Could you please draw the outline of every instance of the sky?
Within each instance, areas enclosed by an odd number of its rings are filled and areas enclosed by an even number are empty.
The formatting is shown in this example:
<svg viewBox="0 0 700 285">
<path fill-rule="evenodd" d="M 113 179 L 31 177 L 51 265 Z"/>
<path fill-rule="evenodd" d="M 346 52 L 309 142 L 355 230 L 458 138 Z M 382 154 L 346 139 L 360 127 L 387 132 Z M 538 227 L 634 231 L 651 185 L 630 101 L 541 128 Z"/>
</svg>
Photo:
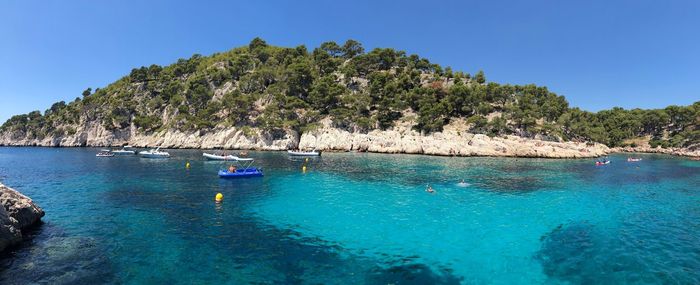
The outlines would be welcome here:
<svg viewBox="0 0 700 285">
<path fill-rule="evenodd" d="M 557 94 L 566 96 L 570 104 L 592 112 L 617 106 L 627 108 L 662 108 L 668 105 L 687 105 L 700 100 L 700 1 L 596 1 L 523 0 L 519 1 L 173 1 L 90 0 L 81 1 L 37 0 L 0 0 L 0 123 L 13 115 L 49 108 L 53 102 L 74 100 L 88 87 L 103 87 L 129 73 L 132 68 L 154 64 L 167 65 L 196 53 L 207 55 L 247 44 L 255 37 L 260 37 L 272 45 L 292 47 L 303 44 L 311 49 L 326 41 L 359 40 L 367 50 L 377 47 L 391 47 L 427 58 L 432 62 L 470 73 L 483 69 L 488 80 L 501 83 L 544 85 Z"/>
</svg>

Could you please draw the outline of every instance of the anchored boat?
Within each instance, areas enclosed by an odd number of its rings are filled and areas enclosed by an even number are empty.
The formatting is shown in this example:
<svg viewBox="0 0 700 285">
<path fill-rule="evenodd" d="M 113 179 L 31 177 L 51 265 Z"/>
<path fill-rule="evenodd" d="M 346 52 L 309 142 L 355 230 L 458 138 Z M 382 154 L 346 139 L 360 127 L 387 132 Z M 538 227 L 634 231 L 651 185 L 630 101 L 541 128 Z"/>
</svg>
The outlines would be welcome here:
<svg viewBox="0 0 700 285">
<path fill-rule="evenodd" d="M 115 155 L 110 150 L 104 149 L 95 155 L 97 156 L 95 157 L 112 157 Z"/>
<path fill-rule="evenodd" d="M 254 161 L 252 158 L 240 158 L 234 156 L 234 159 L 230 160 L 237 165 L 230 165 L 228 169 L 221 169 L 217 172 L 220 178 L 238 178 L 261 177 L 264 175 L 261 168 L 253 167 L 251 166 Z"/>
<path fill-rule="evenodd" d="M 203 153 L 203 157 L 204 157 L 210 160 L 234 160 L 238 158 L 237 156 L 231 155 L 220 155 L 205 153 Z"/>
<path fill-rule="evenodd" d="M 321 154 L 321 152 L 316 150 L 308 151 L 303 151 L 299 150 L 295 151 L 293 150 L 289 150 L 287 151 L 290 156 L 320 156 Z"/>
<path fill-rule="evenodd" d="M 143 151 L 139 152 L 139 155 L 144 158 L 169 158 L 170 156 L 169 152 L 160 151 L 160 147 L 146 151 Z"/>
<path fill-rule="evenodd" d="M 123 149 L 117 150 L 112 150 L 111 152 L 116 155 L 133 155 L 137 153 L 133 150 L 130 150 L 131 147 L 129 146 L 125 146 L 121 148 Z"/>
</svg>

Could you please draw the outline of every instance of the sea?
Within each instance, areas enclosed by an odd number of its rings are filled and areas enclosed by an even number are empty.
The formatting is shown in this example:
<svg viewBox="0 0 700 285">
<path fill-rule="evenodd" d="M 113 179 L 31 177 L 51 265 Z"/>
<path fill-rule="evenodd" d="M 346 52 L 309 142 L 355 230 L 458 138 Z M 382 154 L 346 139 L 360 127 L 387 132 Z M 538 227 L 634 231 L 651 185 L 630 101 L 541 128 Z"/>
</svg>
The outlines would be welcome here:
<svg viewBox="0 0 700 285">
<path fill-rule="evenodd" d="M 700 284 L 700 161 L 665 155 L 639 154 L 612 154 L 608 165 L 596 166 L 593 159 L 554 159 L 426 156 L 420 155 L 356 153 L 327 153 L 308 159 L 288 156 L 286 152 L 249 152 L 248 156 L 255 159 L 252 165 L 264 169 L 264 178 L 220 179 L 216 173 L 230 163 L 204 160 L 201 150 L 169 150 L 171 159 L 147 159 L 133 155 L 96 158 L 97 148 L 0 147 L 0 182 L 31 197 L 46 213 L 42 223 L 24 232 L 24 242 L 0 254 L 0 284 L 514 284 Z M 216 193 L 224 194 L 223 203 L 214 202 Z M 642 157 L 640 162 L 626 162 L 629 156 Z"/>
</svg>

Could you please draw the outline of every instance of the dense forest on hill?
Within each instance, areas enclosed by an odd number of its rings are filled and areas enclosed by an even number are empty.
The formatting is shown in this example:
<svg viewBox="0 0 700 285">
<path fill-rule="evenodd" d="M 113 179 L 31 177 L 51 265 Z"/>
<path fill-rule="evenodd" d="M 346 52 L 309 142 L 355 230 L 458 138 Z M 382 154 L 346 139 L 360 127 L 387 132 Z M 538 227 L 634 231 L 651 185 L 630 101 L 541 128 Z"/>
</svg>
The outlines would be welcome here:
<svg viewBox="0 0 700 285">
<path fill-rule="evenodd" d="M 367 53 L 359 42 L 350 39 L 342 45 L 329 41 L 310 51 L 304 46 L 289 48 L 272 46 L 257 37 L 249 45 L 209 56 L 195 55 L 164 67 L 154 65 L 133 69 L 130 74 L 103 88 L 87 89 L 71 103 L 57 102 L 44 112 L 36 111 L 12 117 L 0 127 L 0 133 L 11 133 L 15 136 L 40 139 L 47 136 L 73 135 L 78 124 L 97 123 L 112 131 L 134 128 L 144 134 L 170 130 L 189 132 L 207 132 L 226 127 L 236 127 L 246 131 L 256 129 L 275 134 L 290 130 L 303 132 L 319 128 L 321 119 L 330 118 L 334 127 L 356 132 L 393 128 L 399 120 L 413 121 L 413 128 L 425 134 L 439 131 L 452 120 L 461 119 L 467 123 L 469 132 L 496 136 L 510 134 L 554 140 L 594 141 L 613 146 L 637 144 L 629 139 L 642 138 L 653 146 L 672 147 L 697 147 L 700 142 L 700 101 L 688 106 L 674 106 L 651 110 L 615 108 L 594 113 L 570 107 L 566 99 L 541 86 L 500 84 L 488 81 L 483 72 L 466 73 L 432 63 L 427 59 L 390 48 L 376 48 Z"/>
</svg>

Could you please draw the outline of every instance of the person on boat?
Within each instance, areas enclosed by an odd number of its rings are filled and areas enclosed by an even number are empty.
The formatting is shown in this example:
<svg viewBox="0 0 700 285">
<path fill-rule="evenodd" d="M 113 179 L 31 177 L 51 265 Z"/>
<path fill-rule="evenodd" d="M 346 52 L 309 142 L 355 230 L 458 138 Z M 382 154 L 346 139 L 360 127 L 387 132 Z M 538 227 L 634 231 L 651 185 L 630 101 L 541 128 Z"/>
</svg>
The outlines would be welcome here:
<svg viewBox="0 0 700 285">
<path fill-rule="evenodd" d="M 230 173 L 234 173 L 236 171 L 236 167 L 232 165 L 230 165 L 228 169 L 229 174 Z"/>
<path fill-rule="evenodd" d="M 429 193 L 433 193 L 436 191 L 428 184 L 426 189 L 425 191 Z"/>
</svg>

